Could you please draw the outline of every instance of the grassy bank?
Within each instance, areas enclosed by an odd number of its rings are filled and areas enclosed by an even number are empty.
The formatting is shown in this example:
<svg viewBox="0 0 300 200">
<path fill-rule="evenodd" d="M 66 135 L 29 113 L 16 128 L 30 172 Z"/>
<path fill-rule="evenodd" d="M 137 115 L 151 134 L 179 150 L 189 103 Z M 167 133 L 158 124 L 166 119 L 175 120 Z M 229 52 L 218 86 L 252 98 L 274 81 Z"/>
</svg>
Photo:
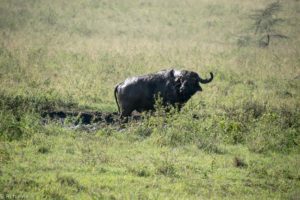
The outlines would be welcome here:
<svg viewBox="0 0 300 200">
<path fill-rule="evenodd" d="M 250 15 L 256 10 L 265 8 L 271 1 L 250 1 L 236 2 L 227 0 L 149 1 L 56 1 L 42 2 L 31 0 L 23 1 L 5 0 L 0 3 L 0 192 L 0 198 L 51 199 L 214 199 L 297 199 L 300 193 L 299 150 L 300 140 L 299 121 L 300 83 L 299 20 L 300 2 L 291 0 L 285 1 L 276 16 L 285 19 L 277 28 L 289 39 L 272 39 L 269 47 L 261 48 L 258 44 L 261 36 L 255 33 Z M 79 129 L 75 130 L 63 127 L 58 123 L 42 124 L 40 114 L 43 110 L 89 110 L 109 112 L 117 110 L 113 95 L 113 87 L 127 77 L 153 72 L 171 67 L 196 71 L 204 78 L 212 71 L 215 75 L 213 82 L 203 86 L 203 92 L 196 94 L 180 113 L 165 114 L 160 112 L 141 121 L 128 123 L 124 127 L 109 125 L 92 132 Z"/>
</svg>

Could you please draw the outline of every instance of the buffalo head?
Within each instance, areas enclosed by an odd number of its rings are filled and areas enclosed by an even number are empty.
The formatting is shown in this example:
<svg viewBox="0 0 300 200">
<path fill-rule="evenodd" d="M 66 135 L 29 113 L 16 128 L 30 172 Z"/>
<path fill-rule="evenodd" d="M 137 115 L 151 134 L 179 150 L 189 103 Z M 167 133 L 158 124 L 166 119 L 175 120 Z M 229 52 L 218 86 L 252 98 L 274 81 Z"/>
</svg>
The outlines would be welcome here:
<svg viewBox="0 0 300 200">
<path fill-rule="evenodd" d="M 181 71 L 176 71 L 175 74 L 175 80 L 178 90 L 178 91 L 180 102 L 184 103 L 191 98 L 192 95 L 199 91 L 202 91 L 202 86 L 201 88 L 200 83 L 205 84 L 211 82 L 213 79 L 213 73 L 210 72 L 210 78 L 206 79 L 202 79 L 196 72 L 183 70 Z"/>
</svg>

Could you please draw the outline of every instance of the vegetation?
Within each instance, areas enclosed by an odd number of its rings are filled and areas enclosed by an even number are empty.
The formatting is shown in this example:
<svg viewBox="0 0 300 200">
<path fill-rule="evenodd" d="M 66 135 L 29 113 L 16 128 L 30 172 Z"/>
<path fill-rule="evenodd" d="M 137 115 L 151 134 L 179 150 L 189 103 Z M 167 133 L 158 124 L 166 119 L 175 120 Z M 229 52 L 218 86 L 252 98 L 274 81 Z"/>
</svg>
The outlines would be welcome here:
<svg viewBox="0 0 300 200">
<path fill-rule="evenodd" d="M 275 17 L 275 13 L 278 13 L 282 7 L 279 1 L 278 1 L 268 5 L 265 9 L 257 10 L 256 10 L 254 14 L 251 15 L 251 17 L 254 21 L 254 26 L 256 35 L 258 32 L 262 36 L 259 41 L 260 46 L 265 47 L 269 45 L 270 43 L 271 38 L 286 38 L 288 37 L 284 35 L 279 33 L 273 28 L 276 26 L 285 21 L 281 18 Z"/>
<path fill-rule="evenodd" d="M 300 117 L 299 30 L 299 1 L 289 0 L 283 4 L 280 14 L 286 21 L 281 28 L 290 39 L 283 42 L 273 41 L 269 48 L 259 48 L 247 44 L 248 38 L 237 41 L 236 37 L 252 23 L 247 17 L 253 10 L 264 9 L 270 2 L 265 0 L 254 3 L 249 0 L 238 2 L 226 0 L 207 1 L 203 0 L 129 1 L 87 0 L 64 1 L 4 0 L 0 3 L 0 193 L 0 199 L 213 199 L 298 199 L 300 192 L 299 152 L 300 138 L 299 121 Z M 124 125 L 113 124 L 102 126 L 92 131 L 67 127 L 58 122 L 43 123 L 40 114 L 46 110 L 88 110 L 111 112 L 118 110 L 114 102 L 113 89 L 115 85 L 130 76 L 153 72 L 172 67 L 196 71 L 205 78 L 211 70 L 216 75 L 212 83 L 203 86 L 203 91 L 192 98 L 180 113 L 173 110 L 166 114 L 158 103 L 156 114 L 143 114 L 143 120 L 130 122 Z"/>
</svg>

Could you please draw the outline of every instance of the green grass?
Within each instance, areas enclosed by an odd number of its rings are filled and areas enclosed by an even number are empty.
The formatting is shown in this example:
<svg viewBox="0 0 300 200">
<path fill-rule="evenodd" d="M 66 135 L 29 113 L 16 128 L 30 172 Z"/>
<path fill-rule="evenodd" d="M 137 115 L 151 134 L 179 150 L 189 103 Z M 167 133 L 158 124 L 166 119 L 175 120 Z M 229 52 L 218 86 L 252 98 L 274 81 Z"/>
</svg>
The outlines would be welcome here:
<svg viewBox="0 0 300 200">
<path fill-rule="evenodd" d="M 2 0 L 0 6 L 0 199 L 212 199 L 298 199 L 300 192 L 300 133 L 300 109 L 299 38 L 300 2 L 292 0 L 285 1 L 278 17 L 285 19 L 278 31 L 288 36 L 287 40 L 272 40 L 268 48 L 261 48 L 257 46 L 258 37 L 251 28 L 250 14 L 255 10 L 263 8 L 272 1 L 254 1 L 246 0 L 239 2 L 224 0 L 207 1 L 203 0 L 131 1 L 57 1 L 41 2 L 33 0 L 20 1 Z M 117 110 L 113 94 L 114 86 L 128 77 L 152 72 L 171 67 L 196 71 L 205 78 L 211 70 L 216 77 L 212 83 L 203 86 L 203 92 L 195 94 L 180 113 L 166 114 L 159 112 L 152 116 L 146 115 L 143 121 L 129 123 L 124 127 L 108 125 L 94 132 L 66 128 L 55 122 L 42 126 L 39 113 L 46 109 L 69 110 L 90 110 L 110 112 Z"/>
</svg>

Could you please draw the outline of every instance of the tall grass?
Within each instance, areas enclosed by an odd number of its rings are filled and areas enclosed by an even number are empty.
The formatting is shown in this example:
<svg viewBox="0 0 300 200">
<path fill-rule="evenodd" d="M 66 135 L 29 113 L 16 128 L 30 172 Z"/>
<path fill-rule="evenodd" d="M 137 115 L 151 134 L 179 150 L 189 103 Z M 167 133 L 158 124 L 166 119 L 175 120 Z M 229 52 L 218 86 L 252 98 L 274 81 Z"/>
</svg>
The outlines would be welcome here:
<svg viewBox="0 0 300 200">
<path fill-rule="evenodd" d="M 114 1 L 82 0 L 68 1 L 2 0 L 0 6 L 0 199 L 13 197 L 57 199 L 90 198 L 119 199 L 130 198 L 153 199 L 176 199 L 245 198 L 296 199 L 299 195 L 299 147 L 300 143 L 299 128 L 300 77 L 299 70 L 299 2 L 291 0 L 285 1 L 277 17 L 285 19 L 280 28 L 290 39 L 272 42 L 266 49 L 257 47 L 253 30 L 248 30 L 252 22 L 249 16 L 256 10 L 264 9 L 271 1 L 246 1 L 236 2 L 227 0 L 147 1 Z M 203 92 L 194 95 L 181 112 L 172 111 L 166 114 L 158 105 L 158 112 L 152 115 L 144 114 L 144 119 L 137 122 L 133 121 L 123 126 L 107 126 L 94 132 L 70 130 L 53 123 L 41 125 L 39 113 L 46 109 L 116 111 L 113 93 L 114 86 L 128 77 L 157 71 L 166 68 L 186 69 L 195 71 L 205 78 L 211 70 L 216 75 L 212 83 L 203 86 Z"/>
</svg>

